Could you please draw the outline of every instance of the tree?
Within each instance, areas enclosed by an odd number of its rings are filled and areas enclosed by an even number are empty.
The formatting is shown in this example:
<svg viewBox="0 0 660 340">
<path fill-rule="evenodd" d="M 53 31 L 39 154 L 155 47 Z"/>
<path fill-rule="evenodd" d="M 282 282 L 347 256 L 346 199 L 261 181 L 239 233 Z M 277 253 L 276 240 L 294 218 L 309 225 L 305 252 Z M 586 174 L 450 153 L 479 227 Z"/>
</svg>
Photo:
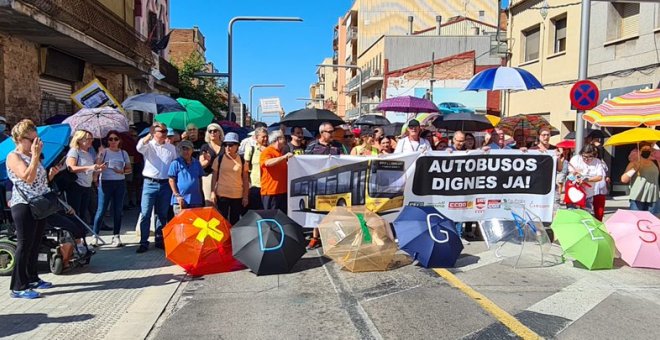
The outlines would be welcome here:
<svg viewBox="0 0 660 340">
<path fill-rule="evenodd" d="M 221 111 L 227 112 L 227 105 L 220 95 L 220 93 L 227 92 L 226 83 L 214 78 L 196 77 L 193 75 L 197 72 L 208 72 L 207 64 L 201 56 L 193 52 L 183 63 L 183 65 L 177 67 L 179 71 L 179 90 L 178 97 L 197 100 L 202 103 L 213 112 L 216 117 L 222 117 Z"/>
</svg>

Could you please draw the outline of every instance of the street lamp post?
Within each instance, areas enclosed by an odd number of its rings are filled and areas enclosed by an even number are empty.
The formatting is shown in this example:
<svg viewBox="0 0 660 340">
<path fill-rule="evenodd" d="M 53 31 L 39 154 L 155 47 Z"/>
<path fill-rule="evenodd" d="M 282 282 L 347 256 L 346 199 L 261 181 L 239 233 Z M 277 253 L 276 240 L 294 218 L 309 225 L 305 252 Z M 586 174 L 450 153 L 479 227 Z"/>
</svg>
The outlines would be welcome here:
<svg viewBox="0 0 660 340">
<path fill-rule="evenodd" d="M 340 65 L 330 64 L 318 64 L 317 67 L 326 67 L 339 68 L 356 69 L 358 72 L 359 79 L 358 92 L 358 117 L 361 116 L 362 102 L 362 69 L 359 67 L 355 65 L 344 65 L 338 64 Z"/>
<path fill-rule="evenodd" d="M 283 84 L 256 84 L 251 86 L 250 85 L 249 96 L 249 102 L 250 114 L 254 116 L 253 107 L 253 89 L 256 88 L 281 88 L 286 86 Z"/>
<path fill-rule="evenodd" d="M 239 17 L 235 17 L 231 19 L 228 25 L 228 93 L 228 100 L 230 113 L 232 108 L 232 86 L 233 78 L 232 71 L 233 73 L 232 65 L 233 67 L 232 58 L 232 32 L 233 24 L 238 21 L 270 21 L 293 22 L 303 22 L 302 18 L 296 17 L 272 17 L 250 16 L 244 16 Z M 244 124 L 244 117 L 241 113 L 240 121 L 240 125 L 243 126 Z"/>
</svg>

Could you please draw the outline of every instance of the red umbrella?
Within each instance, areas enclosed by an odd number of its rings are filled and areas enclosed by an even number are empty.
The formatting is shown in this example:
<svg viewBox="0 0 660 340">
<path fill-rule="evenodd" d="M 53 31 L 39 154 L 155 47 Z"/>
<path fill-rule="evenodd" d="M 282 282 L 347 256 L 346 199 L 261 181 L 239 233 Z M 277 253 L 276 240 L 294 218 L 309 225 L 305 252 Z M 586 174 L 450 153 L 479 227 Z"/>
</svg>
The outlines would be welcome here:
<svg viewBox="0 0 660 340">
<path fill-rule="evenodd" d="M 215 273 L 226 272 L 238 269 L 245 268 L 233 258 L 230 235 L 230 225 L 214 207 L 201 208 L 185 209 L 171 220 L 163 230 L 166 258 L 185 269 L 190 275 L 197 276 Z"/>
<path fill-rule="evenodd" d="M 574 149 L 576 144 L 575 145 L 575 140 L 564 140 L 557 144 L 556 147 L 561 148 L 565 148 Z"/>
</svg>

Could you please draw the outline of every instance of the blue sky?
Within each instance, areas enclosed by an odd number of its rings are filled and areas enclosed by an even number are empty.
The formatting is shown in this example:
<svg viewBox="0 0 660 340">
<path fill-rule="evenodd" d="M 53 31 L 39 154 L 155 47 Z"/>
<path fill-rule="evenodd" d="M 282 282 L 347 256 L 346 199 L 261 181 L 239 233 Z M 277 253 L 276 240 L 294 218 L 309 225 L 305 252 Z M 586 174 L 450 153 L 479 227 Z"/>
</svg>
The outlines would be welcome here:
<svg viewBox="0 0 660 340">
<path fill-rule="evenodd" d="M 249 106 L 249 87 L 254 84 L 283 84 L 287 87 L 278 89 L 264 88 L 254 88 L 253 93 L 253 105 L 256 112 L 259 97 L 280 97 L 284 108 L 287 113 L 303 107 L 305 102 L 295 98 L 309 98 L 309 85 L 316 81 L 315 65 L 321 63 L 324 58 L 333 56 L 332 43 L 333 28 L 339 17 L 346 13 L 354 0 L 334 0 L 323 2 L 300 0 L 242 0 L 238 1 L 186 0 L 172 0 L 170 7 L 171 28 L 192 28 L 195 24 L 199 27 L 206 39 L 206 59 L 212 61 L 220 72 L 227 72 L 227 30 L 230 19 L 236 16 L 286 16 L 301 17 L 304 21 L 300 23 L 256 22 L 236 22 L 233 27 L 233 92 L 241 95 L 242 101 Z"/>
</svg>

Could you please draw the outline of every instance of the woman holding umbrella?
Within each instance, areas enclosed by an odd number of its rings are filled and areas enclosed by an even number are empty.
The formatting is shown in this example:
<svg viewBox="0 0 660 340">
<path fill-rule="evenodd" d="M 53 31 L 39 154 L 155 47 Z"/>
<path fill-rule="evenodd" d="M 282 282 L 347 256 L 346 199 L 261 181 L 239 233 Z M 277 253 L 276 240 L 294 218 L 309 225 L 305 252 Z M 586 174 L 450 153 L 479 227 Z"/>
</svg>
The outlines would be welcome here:
<svg viewBox="0 0 660 340">
<path fill-rule="evenodd" d="M 626 168 L 625 172 L 621 177 L 621 182 L 626 183 L 630 183 L 630 210 L 652 211 L 651 210 L 658 199 L 658 178 L 660 171 L 655 161 L 650 159 L 652 152 L 651 144 L 643 141 L 640 145 L 640 158 L 636 161 L 631 161 Z"/>
<path fill-rule="evenodd" d="M 66 195 L 68 203 L 74 210 L 82 218 L 88 209 L 93 194 L 92 190 L 93 176 L 94 172 L 106 170 L 108 163 L 96 164 L 94 157 L 91 152 L 93 137 L 90 132 L 83 130 L 77 130 L 74 134 L 69 145 L 70 149 L 66 157 L 66 164 L 69 171 L 77 175 L 76 181 L 67 188 Z"/>
</svg>

